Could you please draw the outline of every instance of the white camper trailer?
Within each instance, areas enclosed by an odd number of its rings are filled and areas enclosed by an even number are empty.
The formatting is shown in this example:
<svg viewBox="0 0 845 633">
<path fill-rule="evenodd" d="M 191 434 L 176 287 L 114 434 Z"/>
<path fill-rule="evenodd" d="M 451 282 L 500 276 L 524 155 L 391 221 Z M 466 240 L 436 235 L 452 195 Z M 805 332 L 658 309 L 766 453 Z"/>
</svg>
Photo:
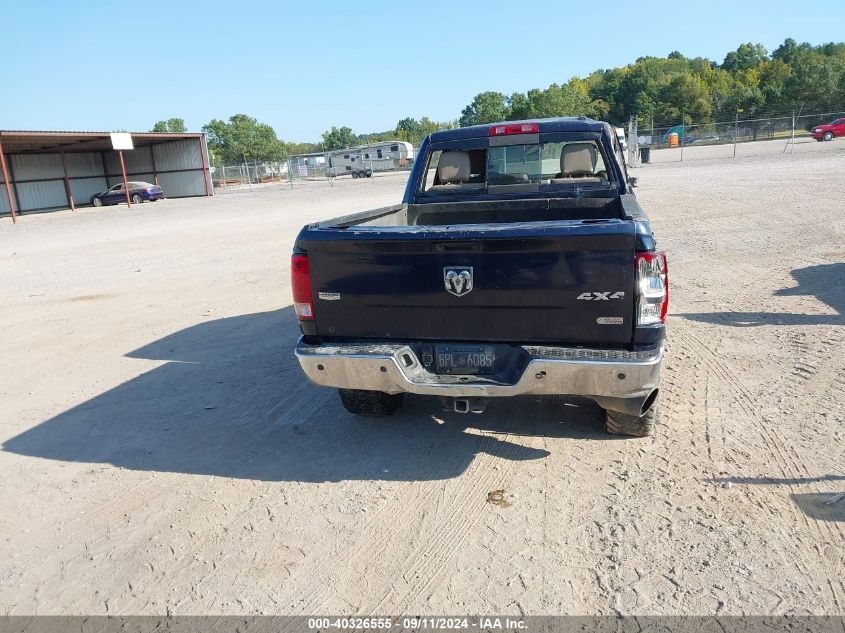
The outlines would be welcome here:
<svg viewBox="0 0 845 633">
<path fill-rule="evenodd" d="M 414 158 L 414 148 L 412 144 L 402 141 L 386 141 L 370 145 L 359 146 L 326 153 L 326 172 L 328 176 L 350 175 L 354 178 L 371 177 L 374 172 L 394 170 L 412 162 Z"/>
</svg>

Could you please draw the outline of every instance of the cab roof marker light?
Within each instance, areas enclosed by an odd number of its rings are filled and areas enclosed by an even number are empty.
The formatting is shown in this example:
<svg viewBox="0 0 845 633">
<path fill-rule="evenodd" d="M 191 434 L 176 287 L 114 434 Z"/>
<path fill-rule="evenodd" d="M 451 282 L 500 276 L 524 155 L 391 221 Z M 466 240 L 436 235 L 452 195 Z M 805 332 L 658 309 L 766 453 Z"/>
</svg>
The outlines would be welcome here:
<svg viewBox="0 0 845 633">
<path fill-rule="evenodd" d="M 524 134 L 539 133 L 539 123 L 519 123 L 517 124 L 507 124 L 491 126 L 489 133 L 489 136 L 500 136 L 516 134 Z"/>
</svg>

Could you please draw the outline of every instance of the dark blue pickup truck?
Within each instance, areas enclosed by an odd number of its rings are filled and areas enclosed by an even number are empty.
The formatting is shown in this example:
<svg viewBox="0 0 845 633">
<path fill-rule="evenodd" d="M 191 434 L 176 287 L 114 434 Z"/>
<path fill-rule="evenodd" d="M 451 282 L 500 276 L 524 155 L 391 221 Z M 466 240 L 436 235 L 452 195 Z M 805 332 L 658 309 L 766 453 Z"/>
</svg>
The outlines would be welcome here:
<svg viewBox="0 0 845 633">
<path fill-rule="evenodd" d="M 303 333 L 295 352 L 308 378 L 318 384 L 338 388 L 344 408 L 358 415 L 387 415 L 400 407 L 404 392 L 442 397 L 456 412 L 481 412 L 489 398 L 530 394 L 566 394 L 590 397 L 606 410 L 606 427 L 609 432 L 637 436 L 652 435 L 657 419 L 659 377 L 664 348 L 668 279 L 665 253 L 657 251 L 652 229 L 635 197 L 615 131 L 609 124 L 579 117 L 476 126 L 433 133 L 422 143 L 401 204 L 304 226 L 297 238 L 292 258 L 293 303 Z"/>
</svg>

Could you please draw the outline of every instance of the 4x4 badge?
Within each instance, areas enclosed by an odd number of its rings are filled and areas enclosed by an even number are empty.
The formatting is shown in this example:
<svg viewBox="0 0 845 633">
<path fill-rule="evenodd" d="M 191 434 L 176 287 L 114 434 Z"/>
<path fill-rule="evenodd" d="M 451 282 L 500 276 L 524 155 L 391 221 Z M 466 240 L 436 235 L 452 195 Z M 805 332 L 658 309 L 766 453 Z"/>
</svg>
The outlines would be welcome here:
<svg viewBox="0 0 845 633">
<path fill-rule="evenodd" d="M 622 291 L 609 291 L 605 292 L 585 292 L 578 295 L 577 300 L 584 300 L 589 301 L 593 300 L 600 301 L 604 301 L 624 298 L 625 293 Z"/>
<path fill-rule="evenodd" d="M 443 269 L 445 288 L 447 292 L 459 297 L 467 294 L 473 290 L 473 267 L 448 266 Z"/>
</svg>

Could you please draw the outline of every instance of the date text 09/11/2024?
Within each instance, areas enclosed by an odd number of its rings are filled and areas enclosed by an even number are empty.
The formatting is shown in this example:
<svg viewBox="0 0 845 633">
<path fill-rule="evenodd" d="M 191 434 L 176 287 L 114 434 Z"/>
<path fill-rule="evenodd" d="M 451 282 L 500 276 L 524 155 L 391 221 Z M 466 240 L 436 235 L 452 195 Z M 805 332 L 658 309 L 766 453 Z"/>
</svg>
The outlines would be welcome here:
<svg viewBox="0 0 845 633">
<path fill-rule="evenodd" d="M 395 629 L 403 631 L 442 630 L 504 630 L 509 631 L 527 629 L 527 621 L 505 617 L 481 617 L 477 618 L 457 617 L 406 617 L 402 618 L 378 617 L 362 618 L 358 617 L 340 618 L 325 618 L 308 618 L 308 630 L 336 629 L 341 630 L 388 630 Z"/>
</svg>

